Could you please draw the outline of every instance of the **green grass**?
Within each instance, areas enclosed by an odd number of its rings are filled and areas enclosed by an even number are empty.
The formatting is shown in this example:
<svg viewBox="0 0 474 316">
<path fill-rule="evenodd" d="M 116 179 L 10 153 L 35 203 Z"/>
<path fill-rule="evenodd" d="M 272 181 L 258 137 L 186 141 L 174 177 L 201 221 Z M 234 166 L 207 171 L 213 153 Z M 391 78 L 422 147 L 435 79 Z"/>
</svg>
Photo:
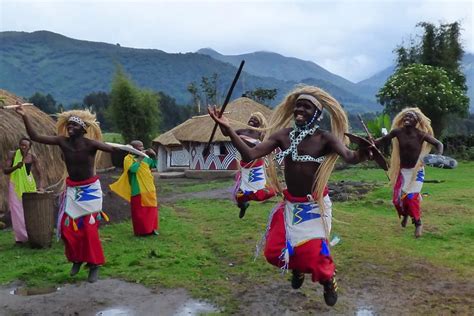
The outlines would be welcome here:
<svg viewBox="0 0 474 316">
<path fill-rule="evenodd" d="M 391 265 L 402 264 L 404 260 L 426 262 L 439 267 L 444 267 L 452 269 L 460 276 L 474 278 L 474 246 L 471 241 L 474 235 L 474 207 L 472 198 L 474 194 L 471 184 L 474 174 L 474 163 L 461 163 L 457 169 L 449 170 L 426 167 L 426 179 L 444 180 L 444 183 L 425 183 L 422 192 L 427 194 L 422 202 L 422 217 L 425 229 L 423 237 L 419 239 L 413 238 L 413 226 L 408 224 L 406 229 L 399 228 L 399 220 L 391 203 L 391 190 L 382 171 L 375 169 L 361 169 L 353 168 L 338 172 L 333 175 L 332 179 L 362 179 L 379 183 L 385 183 L 359 201 L 342 203 L 337 203 L 334 210 L 335 218 L 351 224 L 335 223 L 333 231 L 339 234 L 345 242 L 341 245 L 340 250 L 335 247 L 339 256 L 344 260 L 351 258 L 385 264 L 394 259 Z"/>
<path fill-rule="evenodd" d="M 200 192 L 231 187 L 233 183 L 233 180 L 228 178 L 222 178 L 224 179 L 207 180 L 185 179 L 160 179 L 155 182 L 158 188 L 158 194 L 165 194 L 174 193 L 172 194 L 185 193 Z"/>
<path fill-rule="evenodd" d="M 103 141 L 106 142 L 110 142 L 123 144 L 124 142 L 122 135 L 119 133 L 115 133 L 109 132 L 111 133 L 103 133 Z"/>
<path fill-rule="evenodd" d="M 264 232 L 268 213 L 276 199 L 270 203 L 252 204 L 243 220 L 237 219 L 237 209 L 230 201 L 191 199 L 172 205 L 166 205 L 160 208 L 160 233 L 159 237 L 141 238 L 133 237 L 130 222 L 105 226 L 100 230 L 107 262 L 101 272 L 102 277 L 115 277 L 149 286 L 182 287 L 188 289 L 195 296 L 211 300 L 230 313 L 237 311 L 239 301 L 232 295 L 250 284 L 266 284 L 280 277 L 278 270 L 260 258 L 253 263 L 253 256 L 256 243 Z M 398 277 L 399 271 L 403 271 L 407 262 L 428 264 L 451 278 L 474 279 L 474 206 L 472 202 L 473 190 L 469 185 L 474 177 L 474 163 L 461 163 L 457 169 L 449 170 L 426 168 L 427 179 L 446 180 L 439 184 L 425 184 L 423 191 L 429 193 L 422 203 L 425 233 L 421 239 L 413 238 L 413 226 L 402 229 L 390 200 L 391 192 L 382 170 L 352 168 L 335 172 L 330 180 L 359 180 L 372 181 L 378 184 L 376 189 L 357 201 L 333 204 L 334 219 L 333 232 L 342 238 L 342 242 L 332 249 L 339 272 L 348 280 L 360 280 L 360 273 L 374 273 L 367 264 L 383 267 L 382 275 L 388 278 Z M 82 281 L 87 277 L 84 270 L 74 278 L 68 276 L 70 265 L 64 257 L 62 243 L 54 243 L 52 249 L 38 250 L 15 246 L 11 232 L 1 231 L 0 236 L 0 283 L 4 284 L 16 280 L 21 280 L 32 286 L 47 286 Z M 231 180 L 215 180 L 197 185 L 183 184 L 182 192 L 230 186 Z M 162 188 L 172 188 L 172 179 L 157 184 Z"/>
</svg>

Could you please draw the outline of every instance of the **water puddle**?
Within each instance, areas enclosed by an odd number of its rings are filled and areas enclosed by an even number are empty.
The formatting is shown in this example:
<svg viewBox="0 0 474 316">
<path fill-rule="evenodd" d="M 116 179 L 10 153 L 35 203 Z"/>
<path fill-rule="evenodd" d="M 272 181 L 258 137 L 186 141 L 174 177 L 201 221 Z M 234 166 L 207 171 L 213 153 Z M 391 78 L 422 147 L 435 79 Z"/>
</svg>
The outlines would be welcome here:
<svg viewBox="0 0 474 316">
<path fill-rule="evenodd" d="M 43 288 L 39 287 L 20 287 L 10 291 L 11 296 L 12 295 L 27 296 L 38 295 L 42 295 L 52 293 L 60 290 L 60 288 L 52 287 L 47 287 Z"/>
<path fill-rule="evenodd" d="M 213 305 L 200 301 L 191 300 L 187 300 L 183 306 L 178 309 L 174 315 L 175 316 L 189 316 L 200 315 L 206 313 L 216 312 L 218 311 Z"/>
<path fill-rule="evenodd" d="M 356 316 L 373 316 L 374 314 L 372 310 L 368 307 L 362 307 L 356 310 Z"/>
<path fill-rule="evenodd" d="M 219 311 L 215 307 L 210 304 L 204 302 L 192 300 L 188 300 L 172 314 L 175 316 L 195 316 L 207 313 Z M 132 310 L 127 308 L 121 307 L 114 307 L 99 312 L 94 315 L 97 316 L 133 316 L 138 314 Z"/>
<path fill-rule="evenodd" d="M 96 316 L 131 316 L 136 314 L 132 311 L 128 309 L 124 308 L 113 308 L 109 309 L 96 313 Z"/>
</svg>

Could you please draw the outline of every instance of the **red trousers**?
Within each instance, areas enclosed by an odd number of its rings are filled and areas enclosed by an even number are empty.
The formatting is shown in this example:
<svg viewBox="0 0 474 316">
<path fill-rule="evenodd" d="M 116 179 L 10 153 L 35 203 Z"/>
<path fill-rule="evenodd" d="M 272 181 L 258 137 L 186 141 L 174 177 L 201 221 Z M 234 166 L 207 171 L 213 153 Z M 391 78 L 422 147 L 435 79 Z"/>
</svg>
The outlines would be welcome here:
<svg viewBox="0 0 474 316">
<path fill-rule="evenodd" d="M 96 218 L 97 218 L 98 213 L 81 217 L 74 220 L 77 226 L 77 230 L 74 229 L 74 225 L 71 223 L 72 219 L 65 213 L 64 213 L 61 220 L 61 235 L 65 245 L 65 254 L 69 262 L 86 262 L 91 264 L 100 265 L 105 264 L 105 259 L 98 232 L 99 222 Z M 91 224 L 89 223 L 91 215 L 94 217 L 95 223 Z M 65 225 L 66 218 L 69 218 L 69 225 Z"/>
<path fill-rule="evenodd" d="M 239 204 L 240 203 L 251 201 L 264 201 L 271 198 L 276 195 L 275 189 L 268 187 L 264 188 L 255 192 L 252 192 L 248 194 L 239 194 L 239 192 L 236 196 L 236 200 Z"/>
<path fill-rule="evenodd" d="M 158 213 L 158 206 L 152 207 L 146 206 L 142 206 L 141 199 L 141 195 L 131 196 L 131 214 L 134 234 L 138 236 L 143 235 L 148 235 L 152 233 L 156 230 L 158 230 L 158 224 L 159 220 Z"/>
<path fill-rule="evenodd" d="M 412 217 L 417 222 L 421 217 L 421 197 L 420 193 L 403 193 L 401 190 L 403 179 L 402 175 L 399 175 L 396 182 L 394 187 L 393 194 L 392 202 L 396 209 L 399 217 L 404 216 L 408 216 Z"/>
<path fill-rule="evenodd" d="M 321 254 L 323 239 L 312 239 L 305 243 L 294 248 L 294 254 L 290 256 L 289 269 L 312 274 L 312 282 L 320 282 L 329 280 L 333 277 L 335 269 L 335 265 L 331 256 Z M 286 234 L 284 224 L 284 214 L 285 204 L 281 203 L 277 211 L 274 213 L 267 236 L 264 254 L 268 262 L 278 267 L 282 267 L 284 263 L 280 258 L 282 251 L 286 246 Z M 284 196 L 288 197 L 287 192 Z"/>
</svg>

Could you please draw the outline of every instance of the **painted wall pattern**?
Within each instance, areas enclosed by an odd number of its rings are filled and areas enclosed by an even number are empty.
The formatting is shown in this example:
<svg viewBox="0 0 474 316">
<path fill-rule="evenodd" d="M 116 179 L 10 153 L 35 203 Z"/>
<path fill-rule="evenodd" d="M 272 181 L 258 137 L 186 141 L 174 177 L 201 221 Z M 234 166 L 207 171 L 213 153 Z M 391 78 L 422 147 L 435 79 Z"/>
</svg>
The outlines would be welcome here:
<svg viewBox="0 0 474 316">
<path fill-rule="evenodd" d="M 202 154 L 206 144 L 202 143 L 189 143 L 190 162 L 189 166 L 191 170 L 236 170 L 238 165 L 236 158 L 238 154 L 236 149 L 231 142 L 215 143 L 210 151 L 210 153 L 205 159 Z M 226 155 L 219 155 L 221 145 L 222 143 L 225 147 Z"/>
<path fill-rule="evenodd" d="M 171 148 L 173 149 L 169 150 L 168 155 L 169 167 L 188 167 L 190 162 L 189 155 L 188 151 L 184 148 L 175 148 L 177 149 Z"/>
</svg>

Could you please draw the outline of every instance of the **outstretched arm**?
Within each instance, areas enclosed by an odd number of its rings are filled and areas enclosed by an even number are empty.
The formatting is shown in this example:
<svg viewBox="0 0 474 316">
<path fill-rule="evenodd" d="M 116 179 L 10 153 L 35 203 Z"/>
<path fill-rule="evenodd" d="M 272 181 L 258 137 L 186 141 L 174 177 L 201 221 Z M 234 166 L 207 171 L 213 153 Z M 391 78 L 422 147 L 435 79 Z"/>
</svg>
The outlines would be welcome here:
<svg viewBox="0 0 474 316">
<path fill-rule="evenodd" d="M 425 141 L 436 147 L 436 154 L 442 155 L 443 153 L 444 147 L 442 143 L 438 140 L 430 135 L 426 134 L 425 133 L 424 140 Z"/>
<path fill-rule="evenodd" d="M 359 147 L 358 151 L 353 151 L 346 147 L 345 144 L 338 139 L 332 134 L 328 133 L 326 137 L 328 138 L 328 144 L 330 147 L 332 152 L 334 152 L 341 156 L 344 161 L 351 164 L 356 164 L 364 161 L 372 157 L 369 148 L 363 148 Z"/>
<path fill-rule="evenodd" d="M 240 153 L 244 161 L 250 161 L 267 155 L 271 152 L 278 147 L 278 143 L 277 138 L 273 135 L 269 137 L 269 139 L 253 147 L 249 147 L 230 126 L 229 121 L 223 116 L 218 118 L 218 113 L 216 107 L 210 108 L 209 106 L 208 112 L 211 117 L 219 126 L 223 132 L 223 134 L 229 136 L 233 144 L 237 149 Z"/>
<path fill-rule="evenodd" d="M 25 126 L 27 132 L 31 140 L 41 143 L 52 145 L 59 145 L 61 137 L 57 136 L 52 136 L 40 135 L 36 132 L 32 126 L 26 113 L 22 106 L 20 104 L 20 106 L 16 108 L 16 112 L 22 116 Z"/>
<path fill-rule="evenodd" d="M 387 145 L 391 140 L 393 138 L 396 136 L 396 129 L 392 130 L 388 134 L 376 139 L 374 142 L 375 146 L 379 147 L 382 146 Z"/>
<path fill-rule="evenodd" d="M 116 147 L 114 147 L 108 144 L 103 142 L 90 139 L 90 141 L 96 150 L 100 150 L 106 152 L 112 153 L 113 152 L 120 151 L 120 149 Z"/>
</svg>

